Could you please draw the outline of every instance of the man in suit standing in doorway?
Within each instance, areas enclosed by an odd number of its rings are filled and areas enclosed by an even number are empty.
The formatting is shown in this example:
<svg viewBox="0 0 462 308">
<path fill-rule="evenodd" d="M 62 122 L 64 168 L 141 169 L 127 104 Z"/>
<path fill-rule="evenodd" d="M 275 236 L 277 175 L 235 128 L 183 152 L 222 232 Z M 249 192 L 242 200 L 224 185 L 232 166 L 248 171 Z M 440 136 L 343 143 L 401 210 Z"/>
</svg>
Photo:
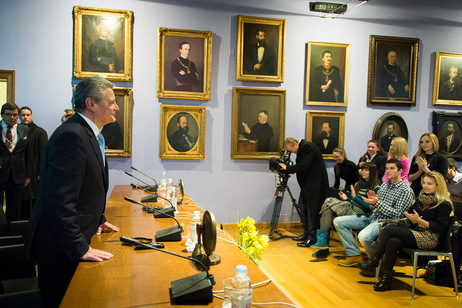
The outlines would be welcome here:
<svg viewBox="0 0 462 308">
<path fill-rule="evenodd" d="M 6 217 L 8 222 L 21 220 L 21 197 L 25 186 L 29 185 L 30 177 L 29 142 L 29 128 L 18 124 L 19 110 L 18 106 L 10 103 L 6 103 L 1 107 L 2 122 L 1 120 L 3 145 L 0 145 L 0 204 L 3 204 L 3 197 L 5 194 L 6 202 Z"/>
<path fill-rule="evenodd" d="M 111 253 L 91 248 L 90 241 L 93 235 L 100 232 L 102 228 L 112 231 L 119 231 L 117 227 L 106 221 L 104 214 L 108 184 L 108 167 L 104 152 L 104 138 L 100 132 L 104 125 L 115 121 L 115 115 L 118 109 L 113 90 L 114 84 L 101 77 L 86 77 L 78 84 L 74 93 L 74 107 L 76 114 L 55 130 L 48 143 L 41 171 L 41 181 L 38 198 L 32 211 L 25 246 L 26 254 L 37 263 L 43 306 L 48 307 L 58 307 L 80 261 L 94 261 L 98 262 L 112 258 Z"/>
</svg>

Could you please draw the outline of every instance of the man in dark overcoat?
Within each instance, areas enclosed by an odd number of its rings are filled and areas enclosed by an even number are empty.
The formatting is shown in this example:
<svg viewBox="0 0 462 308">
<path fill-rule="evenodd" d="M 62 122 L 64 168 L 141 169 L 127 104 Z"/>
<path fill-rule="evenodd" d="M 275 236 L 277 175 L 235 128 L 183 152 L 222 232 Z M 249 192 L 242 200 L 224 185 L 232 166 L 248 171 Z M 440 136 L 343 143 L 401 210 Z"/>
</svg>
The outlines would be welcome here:
<svg viewBox="0 0 462 308">
<path fill-rule="evenodd" d="M 293 239 L 302 242 L 297 244 L 300 247 L 309 247 L 316 243 L 316 231 L 319 227 L 319 213 L 322 205 L 329 192 L 329 186 L 327 173 L 323 158 L 321 153 L 317 146 L 313 143 L 302 139 L 299 141 L 293 138 L 289 137 L 284 139 L 284 148 L 288 151 L 297 155 L 295 165 L 289 166 L 283 163 L 279 164 L 282 170 L 286 170 L 287 173 L 291 174 L 296 173 L 297 179 L 301 189 L 298 205 L 300 211 L 304 234 Z"/>
</svg>

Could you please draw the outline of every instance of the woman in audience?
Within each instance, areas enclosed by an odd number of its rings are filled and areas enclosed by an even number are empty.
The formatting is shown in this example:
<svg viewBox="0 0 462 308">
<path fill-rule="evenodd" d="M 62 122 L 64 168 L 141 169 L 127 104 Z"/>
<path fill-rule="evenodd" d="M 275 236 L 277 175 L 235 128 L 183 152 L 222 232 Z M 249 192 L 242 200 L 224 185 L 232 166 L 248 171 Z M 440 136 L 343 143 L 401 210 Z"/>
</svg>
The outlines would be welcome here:
<svg viewBox="0 0 462 308">
<path fill-rule="evenodd" d="M 379 152 L 380 148 L 378 144 L 377 140 L 369 140 L 367 144 L 367 151 L 360 159 L 358 163 L 358 167 L 360 168 L 364 163 L 369 162 L 374 163 L 377 168 L 379 181 L 380 179 L 381 181 L 385 172 L 386 157 Z"/>
<path fill-rule="evenodd" d="M 445 179 L 448 171 L 448 162 L 447 158 L 444 154 L 438 153 L 439 147 L 438 137 L 432 133 L 425 133 L 420 137 L 419 144 L 419 148 L 415 156 L 413 157 L 409 173 L 409 179 L 412 183 L 410 187 L 413 189 L 415 196 L 418 196 L 422 189 L 421 182 L 421 178 L 423 174 L 429 171 L 438 171 Z"/>
<path fill-rule="evenodd" d="M 361 177 L 354 187 L 351 184 L 351 195 L 349 196 L 342 192 L 339 192 L 339 195 L 342 200 L 332 197 L 326 198 L 320 212 L 320 229 L 317 230 L 317 242 L 310 247 L 320 248 L 320 250 L 312 255 L 319 258 L 329 256 L 328 241 L 328 237 L 333 221 L 336 216 L 351 215 L 361 215 L 371 212 L 370 205 L 363 200 L 362 197 L 366 196 L 368 191 L 372 190 L 377 193 L 380 186 L 376 164 L 370 163 L 364 163 L 361 167 Z"/>
<path fill-rule="evenodd" d="M 359 177 L 358 170 L 356 164 L 349 160 L 347 158 L 345 150 L 338 147 L 333 150 L 333 157 L 337 164 L 334 167 L 335 178 L 335 182 L 334 186 L 335 190 L 338 190 L 340 185 L 340 179 L 343 179 L 345 182 L 344 192 L 350 192 L 350 187 L 356 183 Z"/>
<path fill-rule="evenodd" d="M 400 137 L 396 137 L 391 140 L 387 161 L 392 158 L 397 159 L 402 163 L 403 167 L 402 175 L 401 176 L 404 181 L 409 185 L 408 177 L 410 168 L 410 163 L 408 151 L 408 145 L 406 139 Z M 382 181 L 387 183 L 388 179 L 385 174 Z"/>
<path fill-rule="evenodd" d="M 393 269 L 399 249 L 403 247 L 417 248 L 428 250 L 435 249 L 439 242 L 440 235 L 447 231 L 451 215 L 453 215 L 453 207 L 446 186 L 444 177 L 436 171 L 430 171 L 422 176 L 421 182 L 423 189 L 420 193 L 414 204 L 409 210 L 404 213 L 411 225 L 389 225 L 384 228 L 380 236 L 380 240 L 376 252 L 371 258 L 364 262 L 358 264 L 358 267 L 363 270 L 368 270 L 374 267 L 378 266 L 379 260 L 385 255 L 383 265 L 383 274 L 379 282 L 374 285 L 374 291 L 383 291 L 390 290 L 393 277 Z"/>
</svg>

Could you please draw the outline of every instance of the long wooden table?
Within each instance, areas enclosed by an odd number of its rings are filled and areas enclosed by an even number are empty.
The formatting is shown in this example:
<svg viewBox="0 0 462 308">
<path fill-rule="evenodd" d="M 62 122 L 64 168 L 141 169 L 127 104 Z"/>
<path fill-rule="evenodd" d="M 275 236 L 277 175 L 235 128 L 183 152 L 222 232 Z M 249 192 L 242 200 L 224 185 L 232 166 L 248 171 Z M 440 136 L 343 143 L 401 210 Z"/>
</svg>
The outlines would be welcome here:
<svg viewBox="0 0 462 308">
<path fill-rule="evenodd" d="M 99 236 L 94 236 L 91 243 L 91 247 L 111 252 L 115 256 L 110 260 L 99 262 L 81 262 L 74 276 L 62 302 L 60 307 L 166 307 L 171 306 L 169 292 L 170 282 L 199 273 L 190 261 L 157 251 L 151 250 L 135 250 L 131 247 L 121 245 L 120 236 L 154 238 L 155 232 L 176 225 L 175 220 L 167 218 L 153 218 L 153 215 L 142 211 L 141 206 L 124 201 L 125 195 L 138 201 L 148 194 L 138 189 L 133 189 L 128 185 L 117 185 L 114 189 L 108 201 L 105 214 L 108 221 L 119 227 L 120 231 L 116 233 L 104 233 Z M 214 275 L 216 283 L 212 290 L 223 290 L 223 279 L 234 276 L 236 265 L 243 264 L 248 267 L 248 274 L 253 284 L 264 281 L 269 278 L 241 251 L 233 244 L 219 238 L 230 238 L 223 231 L 217 230 L 217 243 L 215 253 L 220 256 L 222 260 L 220 264 L 210 268 L 209 272 Z M 273 282 L 254 288 L 252 301 L 258 303 L 279 302 L 294 303 Z M 176 216 L 180 224 L 186 226 L 190 223 L 193 211 L 200 209 L 191 199 L 185 196 L 186 205 L 179 205 L 180 214 Z M 164 242 L 165 250 L 187 256 L 191 256 L 186 250 L 185 238 L 180 242 Z M 213 302 L 206 306 L 194 306 L 197 307 L 221 307 L 222 299 L 214 298 Z M 164 206 L 167 202 L 159 200 L 158 205 Z M 223 296 L 222 292 L 216 295 Z M 158 191 L 161 196 L 163 191 Z"/>
</svg>

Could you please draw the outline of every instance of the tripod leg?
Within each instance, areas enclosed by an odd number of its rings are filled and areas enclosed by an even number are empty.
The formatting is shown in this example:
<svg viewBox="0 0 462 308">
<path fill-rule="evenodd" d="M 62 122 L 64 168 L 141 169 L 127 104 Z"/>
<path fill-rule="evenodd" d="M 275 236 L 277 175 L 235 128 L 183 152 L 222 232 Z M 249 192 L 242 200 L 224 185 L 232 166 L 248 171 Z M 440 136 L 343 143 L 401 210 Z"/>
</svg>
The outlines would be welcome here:
<svg viewBox="0 0 462 308">
<path fill-rule="evenodd" d="M 272 218 L 271 223 L 271 229 L 269 235 L 269 239 L 273 238 L 276 227 L 279 221 L 280 214 L 282 206 L 284 194 L 284 187 L 280 186 L 278 186 L 276 190 L 276 195 L 275 206 L 274 206 Z"/>
</svg>

